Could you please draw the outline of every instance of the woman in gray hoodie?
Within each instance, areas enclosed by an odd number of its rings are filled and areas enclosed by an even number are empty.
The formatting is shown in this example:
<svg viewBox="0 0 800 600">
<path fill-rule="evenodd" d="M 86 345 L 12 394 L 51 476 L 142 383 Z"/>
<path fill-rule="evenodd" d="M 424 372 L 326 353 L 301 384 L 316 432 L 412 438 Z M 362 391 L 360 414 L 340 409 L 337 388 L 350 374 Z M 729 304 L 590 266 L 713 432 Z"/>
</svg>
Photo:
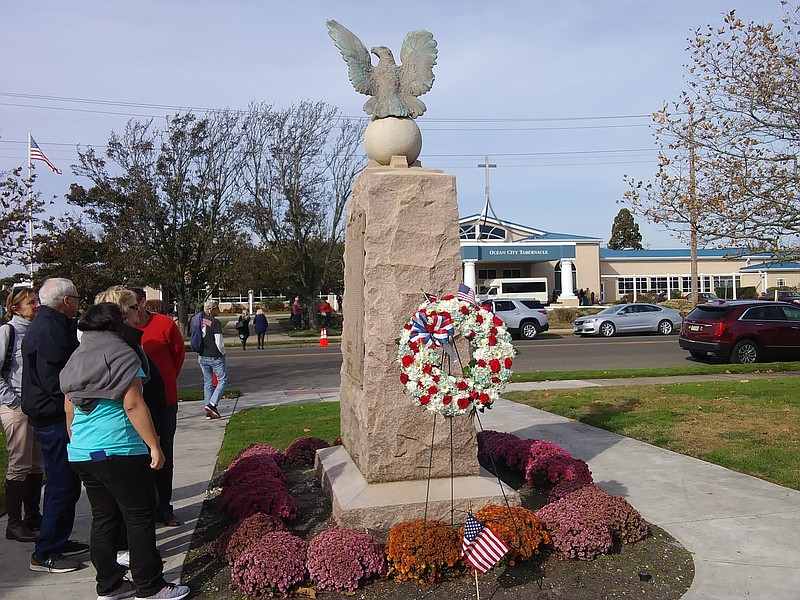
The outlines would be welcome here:
<svg viewBox="0 0 800 600">
<path fill-rule="evenodd" d="M 30 323 L 37 313 L 40 305 L 36 292 L 31 287 L 23 287 L 10 291 L 6 304 L 8 322 L 0 326 L 0 403 L 0 419 L 5 433 L 8 456 L 8 465 L 5 482 L 6 499 L 8 518 L 5 538 L 22 542 L 34 541 L 41 522 L 40 503 L 43 467 L 44 463 L 40 445 L 29 422 L 21 407 L 22 363 L 22 341 Z M 24 503 L 25 519 L 21 518 Z"/>
</svg>

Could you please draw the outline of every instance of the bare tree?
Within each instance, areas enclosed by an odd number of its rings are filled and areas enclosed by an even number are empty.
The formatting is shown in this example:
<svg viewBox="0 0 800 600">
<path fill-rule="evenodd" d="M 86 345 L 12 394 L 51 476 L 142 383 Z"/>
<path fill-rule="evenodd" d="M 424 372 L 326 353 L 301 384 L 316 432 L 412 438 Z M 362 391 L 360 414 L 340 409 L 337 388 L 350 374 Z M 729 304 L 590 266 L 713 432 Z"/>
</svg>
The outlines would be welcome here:
<svg viewBox="0 0 800 600">
<path fill-rule="evenodd" d="M 119 258 L 137 265 L 139 282 L 161 287 L 173 295 L 177 302 L 179 321 L 186 330 L 190 305 L 207 297 L 214 288 L 223 285 L 240 236 L 235 207 L 235 184 L 239 166 L 237 153 L 239 137 L 236 115 L 225 110 L 201 119 L 190 113 L 176 115 L 168 119 L 163 129 L 154 128 L 152 121 L 130 121 L 122 135 L 112 133 L 106 156 L 120 175 L 111 175 L 104 159 L 96 155 L 92 147 L 80 152 L 75 172 L 90 178 L 95 185 L 88 190 L 72 185 L 69 200 L 85 209 L 85 216 L 102 227 L 104 238 L 123 250 Z"/>
<path fill-rule="evenodd" d="M 287 295 L 299 294 L 305 305 L 313 310 L 315 299 L 323 284 L 329 284 L 341 270 L 342 242 L 344 210 L 355 177 L 363 167 L 365 160 L 358 151 L 364 125 L 341 117 L 337 109 L 322 102 L 304 102 L 281 111 L 263 104 L 252 104 L 243 123 L 244 171 L 242 186 L 247 198 L 247 214 L 267 256 L 266 265 Z"/>
</svg>

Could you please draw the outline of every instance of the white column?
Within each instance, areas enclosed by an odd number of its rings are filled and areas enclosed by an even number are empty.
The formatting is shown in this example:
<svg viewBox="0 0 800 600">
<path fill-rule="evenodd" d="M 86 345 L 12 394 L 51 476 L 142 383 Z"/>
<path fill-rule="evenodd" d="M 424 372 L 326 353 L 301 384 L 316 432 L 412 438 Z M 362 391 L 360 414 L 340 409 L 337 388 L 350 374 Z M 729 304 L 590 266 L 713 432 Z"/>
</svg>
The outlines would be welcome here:
<svg viewBox="0 0 800 600">
<path fill-rule="evenodd" d="M 559 300 L 564 299 L 577 299 L 574 293 L 572 271 L 573 265 L 571 259 L 561 259 L 561 295 L 559 296 Z"/>
<path fill-rule="evenodd" d="M 477 294 L 475 260 L 464 260 L 463 263 L 463 280 L 465 285 L 473 289 Z"/>
<path fill-rule="evenodd" d="M 737 299 L 737 295 L 736 276 L 736 272 L 732 273 L 732 293 L 733 299 Z"/>
<path fill-rule="evenodd" d="M 254 311 L 254 292 L 252 289 L 248 290 L 248 302 L 249 308 L 248 313 L 252 315 Z"/>
</svg>

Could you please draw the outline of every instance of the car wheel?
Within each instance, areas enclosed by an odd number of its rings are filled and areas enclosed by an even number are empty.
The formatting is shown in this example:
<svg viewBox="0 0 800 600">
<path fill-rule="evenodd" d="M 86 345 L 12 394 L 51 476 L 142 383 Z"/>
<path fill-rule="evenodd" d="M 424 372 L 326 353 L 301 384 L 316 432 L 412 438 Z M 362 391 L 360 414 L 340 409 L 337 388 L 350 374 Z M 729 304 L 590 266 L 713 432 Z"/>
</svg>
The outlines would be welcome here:
<svg viewBox="0 0 800 600">
<path fill-rule="evenodd" d="M 730 359 L 732 363 L 743 364 L 749 364 L 758 362 L 760 352 L 757 344 L 751 340 L 742 340 L 733 347 L 732 353 Z"/>
<path fill-rule="evenodd" d="M 673 331 L 673 325 L 671 321 L 667 320 L 662 320 L 658 325 L 658 332 L 663 335 L 670 335 Z"/>
<path fill-rule="evenodd" d="M 698 351 L 690 351 L 690 355 L 694 358 L 698 360 L 705 360 L 707 357 L 707 353 Z"/>
<path fill-rule="evenodd" d="M 615 333 L 616 329 L 613 323 L 606 321 L 601 324 L 599 328 L 599 332 L 601 336 L 606 337 L 612 337 Z"/>
<path fill-rule="evenodd" d="M 539 329 L 538 325 L 534 322 L 529 321 L 523 323 L 520 327 L 520 334 L 523 339 L 533 340 L 537 338 L 539 334 Z"/>
</svg>

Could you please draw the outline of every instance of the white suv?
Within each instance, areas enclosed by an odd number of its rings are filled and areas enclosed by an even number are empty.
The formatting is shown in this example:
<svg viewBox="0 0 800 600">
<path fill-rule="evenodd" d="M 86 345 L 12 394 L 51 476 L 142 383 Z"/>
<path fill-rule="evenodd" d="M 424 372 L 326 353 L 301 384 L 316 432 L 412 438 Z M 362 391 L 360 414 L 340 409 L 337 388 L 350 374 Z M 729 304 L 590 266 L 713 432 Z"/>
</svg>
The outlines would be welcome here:
<svg viewBox="0 0 800 600">
<path fill-rule="evenodd" d="M 497 298 L 482 302 L 482 304 L 503 320 L 512 336 L 531 340 L 537 338 L 540 333 L 549 330 L 549 322 L 546 310 L 539 300 L 529 299 L 521 299 Z"/>
</svg>

